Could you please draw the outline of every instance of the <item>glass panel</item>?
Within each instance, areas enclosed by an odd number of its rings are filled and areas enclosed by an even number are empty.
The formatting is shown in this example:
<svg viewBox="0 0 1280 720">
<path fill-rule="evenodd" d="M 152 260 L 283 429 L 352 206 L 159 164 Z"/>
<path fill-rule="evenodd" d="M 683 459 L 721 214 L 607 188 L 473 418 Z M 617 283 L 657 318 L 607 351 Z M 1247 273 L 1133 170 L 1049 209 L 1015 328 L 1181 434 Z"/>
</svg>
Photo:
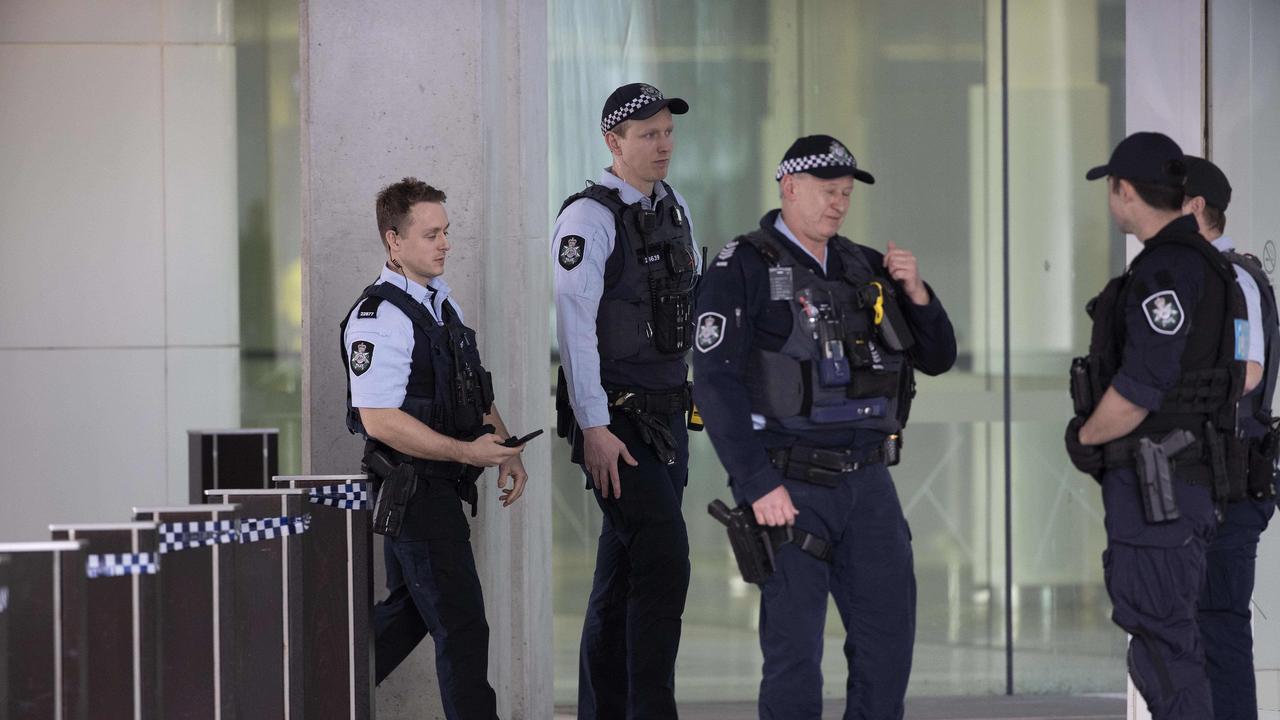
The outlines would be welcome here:
<svg viewBox="0 0 1280 720">
<path fill-rule="evenodd" d="M 301 177 L 298 82 L 299 35 L 298 4 L 295 0 L 243 0 L 236 3 L 237 105 L 240 227 L 241 422 L 244 427 L 275 427 L 280 429 L 279 468 L 282 473 L 301 472 L 301 302 L 300 227 Z"/>
<path fill-rule="evenodd" d="M 553 217 L 561 200 L 609 162 L 597 126 L 601 102 L 617 84 L 643 79 L 691 101 L 691 113 L 677 121 L 678 146 L 670 180 L 690 202 L 696 234 L 711 252 L 754 225 L 761 213 L 778 204 L 773 172 L 788 144 L 798 135 L 825 131 L 845 141 L 878 183 L 858 187 L 842 234 L 881 250 L 891 240 L 913 251 L 956 326 L 960 353 L 956 369 L 940 378 L 922 378 L 902 464 L 893 471 L 914 535 L 919 601 L 916 659 L 910 691 L 914 695 L 996 693 L 1005 691 L 1004 327 L 1000 3 L 994 0 L 764 0 L 748 3 L 551 0 L 550 179 Z M 1082 179 L 1084 169 L 1106 155 L 1123 132 L 1124 0 L 1031 0 L 1010 4 L 1011 317 L 1013 346 L 1014 622 L 1021 692 L 1118 690 L 1123 683 L 1123 634 L 1111 627 L 1101 577 L 1101 506 L 1094 486 L 1068 468 L 1061 441 L 1061 425 L 1069 413 L 1064 382 L 1067 363 L 1088 341 L 1082 305 L 1123 262 L 1123 248 L 1107 216 L 1104 193 Z M 761 656 L 754 636 L 759 593 L 740 582 L 721 531 L 702 511 L 712 497 L 727 497 L 723 472 L 704 436 L 695 435 L 685 507 L 693 550 L 693 577 L 680 654 L 676 692 L 683 701 L 754 698 Z M 560 443 L 555 447 L 556 700 L 571 703 L 576 695 L 577 647 L 600 516 Z M 843 628 L 832 606 L 824 662 L 829 696 L 843 695 Z"/>
<path fill-rule="evenodd" d="M 1241 251 L 1252 252 L 1261 259 L 1274 287 L 1280 231 L 1280 204 L 1275 201 L 1280 193 L 1280 126 L 1280 85 L 1276 81 L 1280 73 L 1280 4 L 1270 0 L 1223 1 L 1209 2 L 1210 158 L 1225 172 L 1233 188 L 1225 231 Z M 1275 697 L 1280 677 L 1280 614 L 1271 611 L 1280 604 L 1280 575 L 1262 569 L 1275 567 L 1280 551 L 1280 534 L 1273 530 L 1263 535 L 1258 552 L 1258 569 L 1254 598 L 1253 626 L 1260 697 Z M 1263 701 L 1270 710 L 1278 707 L 1275 701 Z"/>
<path fill-rule="evenodd" d="M 1124 240 L 1109 218 L 1105 183 L 1085 181 L 1085 170 L 1104 161 L 1124 134 L 1124 3 L 1120 0 L 1034 0 L 1009 3 L 1009 41 L 1010 297 L 1013 400 L 1013 542 L 1015 670 L 1016 691 L 1066 693 L 1124 690 L 1125 634 L 1110 622 L 1100 556 L 1105 545 L 1100 494 L 1095 483 L 1071 467 L 1063 447 L 1063 426 L 1073 411 L 1065 387 L 1070 358 L 1086 351 L 1091 323 L 1082 308 L 1124 264 Z"/>
</svg>

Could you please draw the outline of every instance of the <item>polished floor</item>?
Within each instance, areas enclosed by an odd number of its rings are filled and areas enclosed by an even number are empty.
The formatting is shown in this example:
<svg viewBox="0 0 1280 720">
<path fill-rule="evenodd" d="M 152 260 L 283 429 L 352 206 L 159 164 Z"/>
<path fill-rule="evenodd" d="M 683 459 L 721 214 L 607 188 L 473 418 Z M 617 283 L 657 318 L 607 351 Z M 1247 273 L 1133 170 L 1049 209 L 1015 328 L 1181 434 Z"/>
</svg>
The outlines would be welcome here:
<svg viewBox="0 0 1280 720">
<path fill-rule="evenodd" d="M 908 699 L 906 715 L 907 720 L 1123 720 L 1125 716 L 1125 699 L 1119 695 L 1093 696 L 947 697 Z M 688 703 L 680 706 L 682 720 L 739 720 L 756 717 L 753 703 Z M 843 710 L 842 702 L 828 700 L 825 717 L 839 717 Z M 573 707 L 557 707 L 556 720 L 568 720 L 574 717 Z"/>
</svg>

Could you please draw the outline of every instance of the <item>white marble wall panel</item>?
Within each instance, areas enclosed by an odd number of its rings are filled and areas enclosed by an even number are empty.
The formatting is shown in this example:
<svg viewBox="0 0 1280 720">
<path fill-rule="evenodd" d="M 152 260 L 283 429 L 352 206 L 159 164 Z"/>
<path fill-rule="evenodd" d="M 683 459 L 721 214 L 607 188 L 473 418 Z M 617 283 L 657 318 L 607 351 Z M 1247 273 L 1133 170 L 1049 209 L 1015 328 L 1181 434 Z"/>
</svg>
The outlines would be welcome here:
<svg viewBox="0 0 1280 720">
<path fill-rule="evenodd" d="M 164 340 L 164 257 L 161 140 L 161 53 L 158 47 L 93 45 L 64 46 L 0 44 L 0 149 L 0 347 L 159 346 Z"/>
<path fill-rule="evenodd" d="M 95 0 L 3 0 L 0 4 L 0 43 L 136 43 L 157 42 L 161 39 L 162 19 L 161 0 L 113 0 L 106 2 Z"/>
<path fill-rule="evenodd" d="M 224 45 L 171 45 L 164 48 L 164 173 L 167 342 L 171 345 L 233 345 L 239 342 L 237 180 L 234 47 Z"/>
<path fill-rule="evenodd" d="M 167 502 L 171 504 L 185 504 L 188 498 L 188 441 L 187 430 L 195 428 L 227 428 L 240 426 L 240 375 L 239 348 L 171 348 L 166 350 L 165 396 L 166 414 Z"/>
<path fill-rule="evenodd" d="M 8 411 L 0 414 L 0 436 L 3 440 L 5 462 L 0 478 L 5 500 L 0 503 L 0 541 L 47 539 L 47 524 L 57 522 L 125 521 L 132 506 L 166 502 L 166 487 L 163 462 L 155 462 L 165 454 L 165 359 L 163 349 L 89 350 L 0 350 L 0 365 L 8 369 L 0 375 L 0 395 Z"/>
<path fill-rule="evenodd" d="M 163 38 L 166 43 L 187 43 L 228 44 L 233 42 L 233 0 L 162 0 L 163 30 Z"/>
</svg>

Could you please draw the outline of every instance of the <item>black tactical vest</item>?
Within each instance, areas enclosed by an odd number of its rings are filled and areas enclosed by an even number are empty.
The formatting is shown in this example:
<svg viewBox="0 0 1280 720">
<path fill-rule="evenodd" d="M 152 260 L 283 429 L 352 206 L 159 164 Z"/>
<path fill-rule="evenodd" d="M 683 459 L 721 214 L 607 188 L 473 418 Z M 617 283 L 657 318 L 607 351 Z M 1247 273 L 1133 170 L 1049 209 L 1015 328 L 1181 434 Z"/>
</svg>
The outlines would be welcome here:
<svg viewBox="0 0 1280 720">
<path fill-rule="evenodd" d="M 1250 337 L 1250 343 L 1263 342 L 1265 347 L 1263 374 L 1262 380 L 1252 393 L 1242 399 L 1238 405 L 1238 427 L 1245 437 L 1255 439 L 1263 437 L 1269 429 L 1272 421 L 1272 396 L 1276 388 L 1277 372 L 1280 368 L 1280 344 L 1280 328 L 1277 324 L 1277 307 L 1274 289 L 1260 262 L 1255 256 L 1228 251 L 1223 254 L 1229 262 L 1247 272 L 1258 287 L 1260 298 L 1261 322 L 1264 332 L 1264 338 Z"/>
<path fill-rule="evenodd" d="M 359 308 L 359 317 L 375 317 L 381 303 L 386 300 L 406 314 L 413 324 L 414 343 L 405 399 L 400 409 L 439 433 L 456 438 L 470 438 L 480 428 L 493 400 L 491 375 L 482 368 L 474 331 L 463 324 L 448 302 L 443 303 L 443 325 L 437 323 L 424 306 L 398 286 L 384 282 L 368 286 L 351 310 Z M 347 374 L 347 423 L 350 432 L 369 438 L 361 423 L 358 411 L 351 404 L 350 374 Z M 340 341 L 344 365 L 350 370 L 344 331 L 352 314 L 349 310 L 341 324 Z"/>
<path fill-rule="evenodd" d="M 1150 413 L 1128 437 L 1158 436 L 1180 427 L 1202 436 L 1205 420 L 1212 421 L 1220 431 L 1231 433 L 1235 425 L 1236 402 L 1243 388 L 1244 363 L 1235 359 L 1235 320 L 1247 317 L 1244 302 L 1229 262 L 1198 234 L 1174 230 L 1149 240 L 1124 274 L 1111 280 L 1100 295 L 1089 302 L 1086 309 L 1093 320 L 1089 362 L 1094 399 L 1100 398 L 1118 371 L 1126 336 L 1124 301 L 1127 293 L 1135 293 L 1139 298 L 1149 296 L 1156 289 L 1139 286 L 1133 272 L 1155 249 L 1168 245 L 1179 245 L 1199 252 L 1206 263 L 1204 283 L 1194 316 L 1186 319 L 1189 333 L 1180 362 L 1181 374 L 1177 385 L 1166 393 L 1157 412 Z"/>
<path fill-rule="evenodd" d="M 624 204 L 617 190 L 592 183 L 583 192 L 573 195 L 562 204 L 561 213 L 576 200 L 587 197 L 606 207 L 615 218 L 615 244 L 605 268 L 604 289 L 598 310 L 596 326 L 602 385 L 607 389 L 665 390 L 684 385 L 687 378 L 686 356 L 693 337 L 692 304 L 697 275 L 688 222 L 670 187 L 663 184 L 667 194 L 648 212 L 640 203 Z"/>
<path fill-rule="evenodd" d="M 873 430 L 888 434 L 898 432 L 905 425 L 914 388 L 914 371 L 906 352 L 912 341 L 885 331 L 883 320 L 888 304 L 892 313 L 899 314 L 893 283 L 875 271 L 864 255 L 851 241 L 836 235 L 828 244 L 827 253 L 838 253 L 843 266 L 842 277 L 824 278 L 786 251 L 764 228 L 738 239 L 755 247 L 769 266 L 770 300 L 786 300 L 792 312 L 791 332 L 778 351 L 753 350 L 747 374 L 753 412 L 764 416 L 769 424 L 791 430 Z"/>
</svg>

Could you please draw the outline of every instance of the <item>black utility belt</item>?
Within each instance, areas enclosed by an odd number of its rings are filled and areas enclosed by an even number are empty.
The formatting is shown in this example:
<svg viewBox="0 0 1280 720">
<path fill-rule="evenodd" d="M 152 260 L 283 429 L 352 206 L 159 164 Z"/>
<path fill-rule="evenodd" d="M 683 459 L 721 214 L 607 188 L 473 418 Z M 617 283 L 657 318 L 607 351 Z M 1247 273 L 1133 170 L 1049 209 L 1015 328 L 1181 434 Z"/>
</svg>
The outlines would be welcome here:
<svg viewBox="0 0 1280 720">
<path fill-rule="evenodd" d="M 392 462 L 398 464 L 409 464 L 413 466 L 417 476 L 425 478 L 433 478 L 449 480 L 458 480 L 465 474 L 468 466 L 461 463 L 417 458 L 395 450 L 383 444 L 368 440 L 365 447 L 365 456 L 374 450 L 379 450 Z"/>
<path fill-rule="evenodd" d="M 1201 439 L 1196 434 L 1196 440 L 1175 456 L 1168 459 L 1169 466 L 1177 479 L 1188 484 L 1210 487 L 1214 485 L 1213 470 Z M 1140 455 L 1140 445 L 1143 438 L 1137 437 L 1117 440 L 1103 445 L 1103 461 L 1105 469 L 1137 469 Z M 1159 442 L 1162 438 L 1150 435 L 1147 439 L 1153 442 Z"/>
<path fill-rule="evenodd" d="M 664 391 L 605 389 L 610 408 L 627 408 L 650 414 L 667 415 L 686 412 L 690 408 L 691 396 L 688 384 L 675 389 Z"/>
<path fill-rule="evenodd" d="M 902 445 L 901 434 L 894 434 L 886 437 L 883 442 L 869 450 L 834 449 L 797 445 L 786 447 L 771 448 L 767 450 L 771 463 L 782 472 L 784 478 L 830 487 L 836 487 L 845 474 L 876 465 L 894 466 L 899 462 Z"/>
</svg>

